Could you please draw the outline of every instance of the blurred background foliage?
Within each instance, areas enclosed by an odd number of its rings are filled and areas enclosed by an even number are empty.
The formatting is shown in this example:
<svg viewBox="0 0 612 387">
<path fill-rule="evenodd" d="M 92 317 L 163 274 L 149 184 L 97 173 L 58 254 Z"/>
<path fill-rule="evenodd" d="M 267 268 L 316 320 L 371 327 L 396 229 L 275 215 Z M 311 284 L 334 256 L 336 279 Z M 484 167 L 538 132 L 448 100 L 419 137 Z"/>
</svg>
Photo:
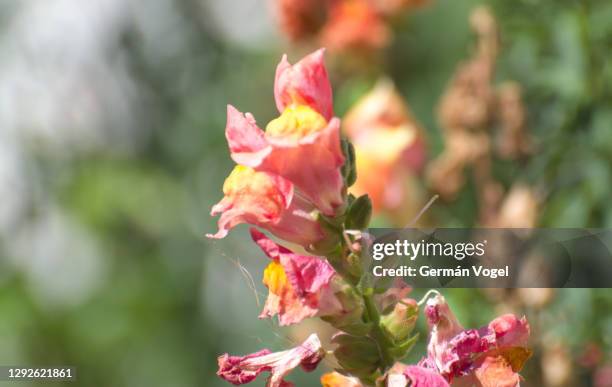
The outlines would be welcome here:
<svg viewBox="0 0 612 387">
<path fill-rule="evenodd" d="M 289 45 L 279 33 L 270 7 L 257 0 L 128 0 L 27 0 L 0 3 L 0 274 L 0 365 L 76 365 L 79 386 L 223 386 L 215 376 L 217 355 L 226 352 L 242 354 L 264 347 L 281 350 L 313 325 L 281 330 L 273 322 L 257 320 L 259 300 L 266 294 L 259 280 L 266 259 L 250 245 L 244 226 L 220 242 L 209 242 L 202 236 L 216 227 L 208 209 L 221 197 L 221 184 L 232 167 L 224 137 L 226 103 L 260 117 L 260 124 L 276 116 L 272 93 L 274 70 L 283 51 L 294 61 L 314 47 Z M 520 180 L 538 188 L 543 196 L 538 226 L 561 227 L 612 227 L 612 60 L 612 3 L 605 0 L 495 0 L 488 3 L 500 23 L 501 47 L 495 81 L 512 80 L 521 83 L 528 112 L 528 127 L 535 138 L 537 152 L 526 162 L 499 161 L 494 167 L 495 176 L 507 187 Z M 533 330 L 535 355 L 525 372 L 527 386 L 611 386 L 612 319 L 612 294 L 609 290 L 565 289 L 552 293 L 532 291 L 489 294 L 470 289 L 445 292 L 464 326 L 479 326 L 504 309 L 528 313 Z M 480 1 L 433 0 L 430 5 L 394 21 L 394 41 L 377 56 L 375 65 L 350 64 L 359 59 L 328 56 L 335 95 L 336 114 L 341 116 L 383 73 L 392 78 L 426 131 L 431 159 L 444 147 L 435 109 L 458 63 L 474 52 L 474 37 L 468 25 L 469 13 Z M 430 211 L 435 226 L 469 227 L 477 224 L 478 203 L 470 181 L 454 202 L 437 202 Z M 315 385 L 319 370 L 310 376 L 297 371 L 293 378 L 298 386 Z M 410 357 L 417 361 L 423 352 L 425 337 Z"/>
</svg>

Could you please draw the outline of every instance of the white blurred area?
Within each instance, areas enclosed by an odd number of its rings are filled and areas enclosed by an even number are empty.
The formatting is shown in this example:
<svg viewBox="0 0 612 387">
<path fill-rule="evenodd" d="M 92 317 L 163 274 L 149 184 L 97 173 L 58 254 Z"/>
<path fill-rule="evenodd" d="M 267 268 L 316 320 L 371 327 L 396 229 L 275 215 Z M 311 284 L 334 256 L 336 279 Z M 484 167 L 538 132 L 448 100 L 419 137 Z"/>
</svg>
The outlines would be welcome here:
<svg viewBox="0 0 612 387">
<path fill-rule="evenodd" d="M 22 272 L 34 298 L 44 305 L 74 305 L 86 299 L 98 286 L 105 276 L 105 268 L 101 252 L 91 232 L 62 212 L 45 189 L 42 173 L 31 160 L 32 149 L 53 158 L 68 159 L 79 152 L 130 143 L 135 125 L 130 120 L 135 97 L 134 87 L 120 58 L 110 58 L 107 53 L 115 41 L 120 24 L 125 22 L 126 2 L 119 0 L 57 0 L 29 1 L 23 0 L 12 4 L 10 15 L 2 29 L 0 44 L 0 174 L 0 235 L 7 264 Z"/>
<path fill-rule="evenodd" d="M 83 153 L 99 151 L 123 154 L 133 152 L 148 134 L 141 120 L 146 115 L 148 90 L 140 89 L 121 49 L 121 36 L 128 28 L 139 35 L 149 55 L 162 58 L 172 55 L 172 51 L 184 44 L 185 37 L 177 33 L 181 21 L 172 0 L 21 0 L 0 5 L 0 14 L 3 21 L 0 25 L 0 253 L 0 284 L 10 278 L 11 268 L 21 272 L 30 286 L 32 295 L 43 304 L 74 305 L 86 300 L 97 290 L 106 278 L 105 254 L 92 231 L 63 211 L 47 188 L 44 174 L 33 160 L 34 155 L 57 162 L 59 168 L 69 174 L 72 159 Z"/>
<path fill-rule="evenodd" d="M 15 8 L 2 33 L 0 67 L 0 120 L 3 134 L 33 141 L 49 150 L 61 153 L 124 142 L 129 139 L 131 108 L 136 93 L 120 57 L 111 57 L 112 49 L 129 13 L 129 3 L 122 0 L 25 0 L 14 3 Z"/>
<path fill-rule="evenodd" d="M 239 45 L 253 49 L 259 47 L 269 46 L 272 38 L 272 42 L 276 37 L 277 31 L 275 23 L 272 19 L 275 12 L 272 0 L 203 0 L 203 11 L 207 20 L 215 21 L 213 29 L 225 39 Z"/>
<path fill-rule="evenodd" d="M 73 161 L 81 155 L 102 151 L 106 154 L 130 155 L 147 138 L 154 105 L 148 104 L 155 92 L 138 84 L 138 70 L 130 67 L 124 39 L 126 31 L 137 35 L 146 61 L 161 66 L 172 61 L 174 57 L 189 50 L 189 38 L 186 33 L 177 0 L 21 0 L 0 4 L 0 153 L 0 267 L 9 267 L 22 273 L 31 285 L 32 294 L 43 303 L 72 305 L 85 300 L 98 289 L 105 274 L 105 255 L 93 232 L 64 211 L 49 191 L 49 179 L 33 157 L 54 160 L 62 174 L 70 175 Z M 193 0 L 191 4 L 208 31 L 233 44 L 251 46 L 268 43 L 273 30 L 267 2 L 256 0 L 235 0 L 223 1 Z M 0 276 L 0 284 L 11 276 L 5 269 Z M 182 74 L 178 73 L 176 82 L 180 85 Z"/>
</svg>

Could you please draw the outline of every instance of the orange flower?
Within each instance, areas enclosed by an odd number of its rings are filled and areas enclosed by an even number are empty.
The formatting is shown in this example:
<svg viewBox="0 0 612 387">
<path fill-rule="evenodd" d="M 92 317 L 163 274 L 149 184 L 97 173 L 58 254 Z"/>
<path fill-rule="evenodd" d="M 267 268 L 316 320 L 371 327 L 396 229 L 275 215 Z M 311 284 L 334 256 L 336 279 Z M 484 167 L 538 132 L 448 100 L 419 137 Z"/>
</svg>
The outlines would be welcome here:
<svg viewBox="0 0 612 387">
<path fill-rule="evenodd" d="M 332 3 L 329 13 L 330 16 L 321 33 L 321 38 L 322 44 L 333 50 L 362 49 L 368 50 L 381 48 L 388 44 L 391 38 L 391 33 L 388 28 L 385 21 L 377 11 L 370 1 L 364 0 L 341 0 Z"/>
<path fill-rule="evenodd" d="M 350 191 L 356 195 L 367 193 L 371 198 L 375 210 L 388 209 L 396 209 L 405 201 L 407 194 L 406 181 L 413 175 L 420 172 L 425 162 L 425 141 L 420 127 L 411 114 L 405 102 L 388 81 L 381 81 L 373 90 L 356 103 L 344 119 L 344 131 L 355 146 L 357 174 L 357 181 Z"/>
</svg>

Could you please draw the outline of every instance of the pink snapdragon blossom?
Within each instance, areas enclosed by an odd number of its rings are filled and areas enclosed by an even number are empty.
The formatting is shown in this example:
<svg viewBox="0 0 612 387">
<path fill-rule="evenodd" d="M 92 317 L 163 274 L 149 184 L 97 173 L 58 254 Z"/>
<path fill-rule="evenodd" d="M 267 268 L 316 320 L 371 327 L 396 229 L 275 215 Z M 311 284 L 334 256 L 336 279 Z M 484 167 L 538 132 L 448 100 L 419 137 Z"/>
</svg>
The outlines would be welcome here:
<svg viewBox="0 0 612 387">
<path fill-rule="evenodd" d="M 504 315 L 493 320 L 486 326 L 479 329 L 464 329 L 460 324 L 441 295 L 438 295 L 428 300 L 425 312 L 430 330 L 430 340 L 428 346 L 428 356 L 419 364 L 436 371 L 446 378 L 449 382 L 456 378 L 464 377 L 478 380 L 482 377 L 488 377 L 493 373 L 500 375 L 512 375 L 503 380 L 498 383 L 508 383 L 519 380 L 518 373 L 531 353 L 526 347 L 530 331 L 528 323 L 524 317 L 520 319 L 511 314 Z M 500 384 L 504 386 L 517 384 Z M 503 366 L 509 369 L 499 368 Z"/>
<path fill-rule="evenodd" d="M 236 166 L 223 185 L 224 198 L 211 209 L 211 216 L 221 214 L 218 224 L 219 229 L 216 234 L 206 234 L 211 238 L 222 238 L 226 236 L 229 230 L 238 224 L 243 223 L 252 224 L 267 230 L 283 239 L 306 247 L 323 239 L 324 232 L 312 213 L 314 209 L 312 204 L 295 193 L 294 185 L 287 180 L 279 176 L 263 172 L 259 172 L 244 166 Z"/>
<path fill-rule="evenodd" d="M 299 365 L 306 371 L 312 371 L 324 357 L 325 353 L 321 346 L 320 341 L 316 334 L 312 334 L 300 345 L 292 349 L 279 352 L 275 352 L 265 349 L 249 355 L 243 356 L 232 356 L 225 354 L 218 358 L 218 367 L 217 375 L 229 382 L 235 385 L 240 385 L 248 383 L 256 379 L 258 375 L 264 372 L 269 372 L 270 374 L 265 387 L 290 387 L 295 385 L 284 380 L 285 376 Z"/>
<path fill-rule="evenodd" d="M 330 264 L 322 258 L 297 254 L 286 248 L 277 244 L 255 229 L 251 229 L 252 238 L 272 261 L 265 270 L 263 282 L 269 288 L 269 294 L 262 312 L 259 317 L 266 318 L 277 315 L 281 326 L 297 323 L 308 317 L 328 315 L 342 313 L 344 307 L 335 296 L 332 281 L 337 274 Z"/>
<path fill-rule="evenodd" d="M 244 115 L 232 106 L 228 106 L 226 133 L 232 159 L 239 164 L 250 167 L 258 171 L 267 172 L 281 176 L 292 182 L 306 198 L 312 202 L 324 215 L 334 216 L 344 203 L 344 183 L 340 169 L 344 162 L 340 141 L 340 122 L 338 118 L 333 117 L 331 86 L 323 62 L 323 51 L 319 50 L 291 66 L 284 57 L 277 69 L 275 89 L 276 103 L 281 115 L 269 123 L 264 131 L 258 127 L 252 115 L 248 114 Z"/>
</svg>

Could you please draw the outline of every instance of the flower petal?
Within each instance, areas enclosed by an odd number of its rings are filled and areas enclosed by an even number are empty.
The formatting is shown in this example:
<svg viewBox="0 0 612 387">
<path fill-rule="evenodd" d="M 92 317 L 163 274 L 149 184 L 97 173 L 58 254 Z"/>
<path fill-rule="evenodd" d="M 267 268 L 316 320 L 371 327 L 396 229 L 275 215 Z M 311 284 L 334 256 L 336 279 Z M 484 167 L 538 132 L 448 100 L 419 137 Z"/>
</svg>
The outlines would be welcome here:
<svg viewBox="0 0 612 387">
<path fill-rule="evenodd" d="M 443 377 L 436 373 L 423 367 L 413 365 L 405 368 L 404 373 L 408 378 L 411 382 L 410 387 L 449 387 L 449 385 Z"/>
<path fill-rule="evenodd" d="M 502 356 L 493 357 L 489 355 L 475 371 L 476 378 L 482 387 L 517 387 L 520 383 L 520 376 L 516 373 L 514 371 L 506 359 Z"/>
<path fill-rule="evenodd" d="M 337 272 L 323 259 L 316 257 L 299 255 L 273 242 L 262 233 L 255 229 L 251 229 L 251 237 L 273 261 L 269 264 L 264 273 L 264 284 L 269 288 L 269 295 L 260 318 L 265 318 L 277 315 L 281 326 L 297 323 L 306 318 L 325 314 L 340 309 L 338 302 L 330 303 L 334 296 L 330 288 L 331 281 Z"/>
<path fill-rule="evenodd" d="M 330 120 L 333 115 L 332 90 L 323 58 L 324 54 L 324 49 L 320 49 L 302 59 L 293 66 L 289 63 L 285 54 L 276 69 L 274 92 L 277 108 L 282 113 L 288 105 L 308 105 L 325 117 L 326 120 Z"/>
<path fill-rule="evenodd" d="M 405 365 L 401 363 L 396 363 L 388 372 L 386 376 L 386 387 L 450 387 L 447 381 L 439 374 L 429 369 L 416 365 Z"/>
<path fill-rule="evenodd" d="M 364 387 L 361 383 L 357 378 L 345 376 L 337 372 L 331 372 L 322 375 L 321 380 L 322 387 Z"/>
<path fill-rule="evenodd" d="M 280 352 L 273 353 L 266 349 L 260 351 L 246 356 L 232 356 L 225 354 L 218 358 L 218 364 L 219 368 L 217 372 L 218 376 L 235 385 L 240 385 L 248 383 L 252 381 L 262 372 L 270 372 L 270 376 L 267 381 L 266 387 L 282 387 L 291 386 L 292 384 L 284 380 L 284 376 L 300 365 L 306 372 L 314 370 L 325 354 L 323 350 L 319 339 L 316 334 L 312 334 L 300 345 L 292 349 Z"/>
<path fill-rule="evenodd" d="M 294 197 L 294 186 L 287 180 L 277 175 L 255 171 L 251 168 L 238 165 L 223 184 L 224 198 L 212 208 L 211 215 L 221 214 L 218 224 L 220 230 L 215 234 L 206 234 L 211 238 L 224 238 L 230 229 L 241 223 L 246 223 L 258 226 L 268 230 L 280 238 L 305 246 L 318 242 L 324 237 L 322 229 L 316 219 L 310 214 L 314 208 L 310 203 L 299 197 Z"/>
<path fill-rule="evenodd" d="M 495 335 L 496 343 L 498 347 L 521 346 L 526 346 L 530 333 L 530 327 L 525 317 L 518 319 L 514 314 L 506 314 L 495 319 L 489 323 L 488 327 Z"/>
<path fill-rule="evenodd" d="M 296 141 L 278 137 L 268 138 L 271 148 L 269 154 L 261 160 L 261 164 L 253 168 L 280 175 L 291 181 L 306 197 L 310 199 L 319 210 L 326 215 L 334 215 L 336 211 L 344 202 L 343 193 L 344 183 L 340 169 L 344 162 L 344 157 L 342 153 L 340 142 L 340 121 L 334 117 L 324 129 L 305 136 Z"/>
<path fill-rule="evenodd" d="M 243 114 L 231 105 L 227 105 L 227 120 L 225 133 L 233 160 L 239 164 L 252 167 L 259 164 L 264 157 L 270 152 L 264 133 L 256 124 L 255 120 L 250 113 Z"/>
</svg>

